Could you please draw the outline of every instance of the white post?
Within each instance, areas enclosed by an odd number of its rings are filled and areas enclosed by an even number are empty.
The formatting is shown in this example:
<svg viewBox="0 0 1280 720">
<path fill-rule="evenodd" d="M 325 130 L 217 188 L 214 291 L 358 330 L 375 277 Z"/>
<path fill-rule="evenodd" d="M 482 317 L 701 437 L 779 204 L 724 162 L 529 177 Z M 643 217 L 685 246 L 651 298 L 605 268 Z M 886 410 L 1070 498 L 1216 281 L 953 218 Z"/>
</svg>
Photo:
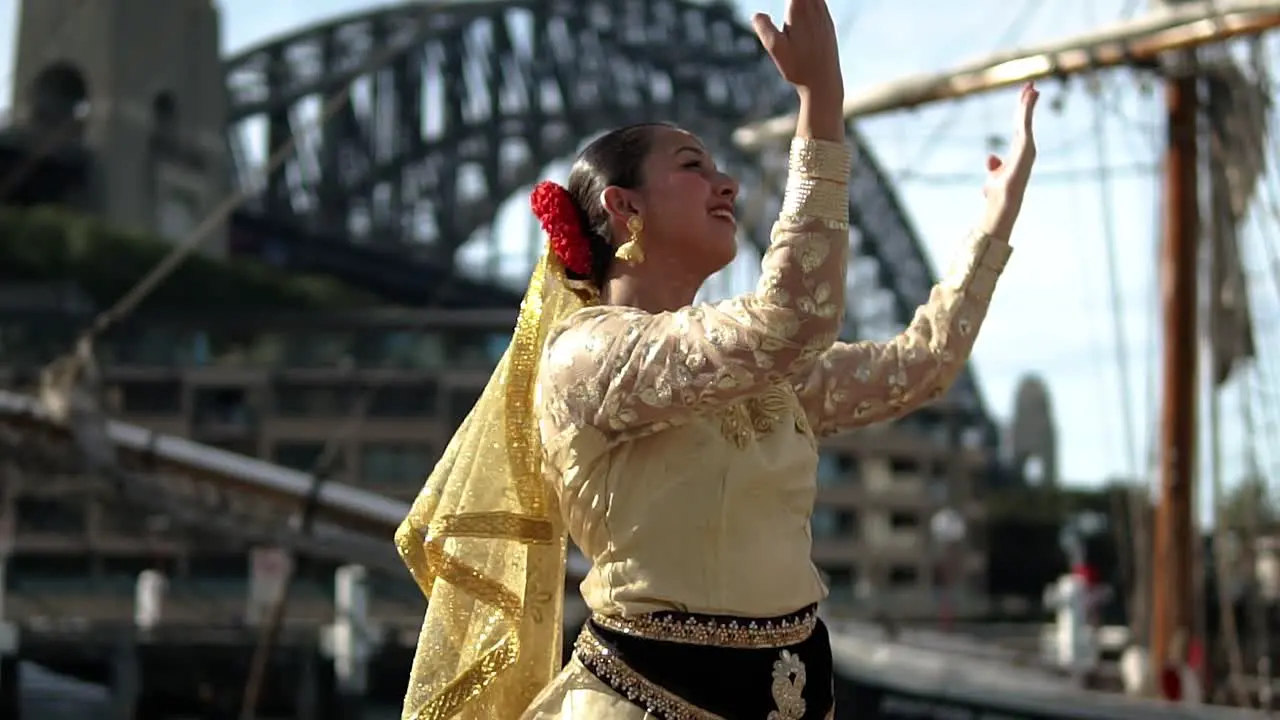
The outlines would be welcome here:
<svg viewBox="0 0 1280 720">
<path fill-rule="evenodd" d="M 367 571 L 363 566 L 347 565 L 339 568 L 335 574 L 335 620 L 332 639 L 333 659 L 340 692 L 346 697 L 360 697 L 365 694 L 367 683 L 367 661 L 371 651 L 370 630 L 368 620 L 368 602 Z"/>
<path fill-rule="evenodd" d="M 1075 573 L 1068 573 L 1061 576 L 1056 584 L 1050 586 L 1045 597 L 1046 604 L 1055 611 L 1055 661 L 1059 667 L 1078 681 L 1083 681 L 1086 674 L 1096 668 L 1097 656 L 1093 634 L 1088 622 L 1089 603 L 1091 598 L 1084 579 Z"/>
<path fill-rule="evenodd" d="M 167 579 L 163 573 L 154 569 L 150 569 L 140 572 L 137 579 L 135 591 L 135 606 L 134 611 L 135 627 L 141 631 L 149 631 L 153 629 L 161 622 L 163 613 L 163 606 L 167 589 Z"/>
</svg>

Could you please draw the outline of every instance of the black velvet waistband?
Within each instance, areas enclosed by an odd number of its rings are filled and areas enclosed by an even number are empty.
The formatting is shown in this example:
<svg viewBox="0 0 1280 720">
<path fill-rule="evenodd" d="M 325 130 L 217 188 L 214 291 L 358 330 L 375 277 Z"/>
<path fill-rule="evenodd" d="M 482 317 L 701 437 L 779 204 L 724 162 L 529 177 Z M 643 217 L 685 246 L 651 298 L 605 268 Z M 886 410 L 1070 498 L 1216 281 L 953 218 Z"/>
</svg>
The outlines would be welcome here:
<svg viewBox="0 0 1280 720">
<path fill-rule="evenodd" d="M 823 720 L 830 717 L 833 704 L 833 673 L 829 633 L 819 619 L 805 639 L 782 647 L 727 647 L 655 640 L 611 630 L 594 621 L 589 621 L 575 645 L 575 655 L 586 668 L 621 695 L 664 720 L 762 720 L 773 716 L 782 720 Z"/>
</svg>

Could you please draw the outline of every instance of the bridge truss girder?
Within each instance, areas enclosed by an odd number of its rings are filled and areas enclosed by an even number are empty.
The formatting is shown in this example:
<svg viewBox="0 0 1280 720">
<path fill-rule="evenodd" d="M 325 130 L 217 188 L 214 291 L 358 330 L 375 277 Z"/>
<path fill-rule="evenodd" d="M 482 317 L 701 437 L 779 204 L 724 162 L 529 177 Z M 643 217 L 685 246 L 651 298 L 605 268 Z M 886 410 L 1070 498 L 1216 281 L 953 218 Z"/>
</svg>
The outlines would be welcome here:
<svg viewBox="0 0 1280 720">
<path fill-rule="evenodd" d="M 512 0 L 504 2 L 405 3 L 322 22 L 241 52 L 225 62 L 230 101 L 229 143 L 241 186 L 253 183 L 264 153 L 296 135 L 299 141 L 282 166 L 263 180 L 246 210 L 303 232 L 343 232 L 354 246 L 394 253 L 444 275 L 423 280 L 448 289 L 460 247 L 489 229 L 504 202 L 542 177 L 548 166 L 574 154 L 591 136 L 615 126 L 647 119 L 674 121 L 703 137 L 725 168 L 741 179 L 745 239 L 758 251 L 767 241 L 768 222 L 779 206 L 785 170 L 785 146 L 773 146 L 752 154 L 729 141 L 737 126 L 794 108 L 794 92 L 778 75 L 730 4 L 687 0 Z M 857 263 L 849 275 L 854 296 L 847 335 L 880 335 L 905 326 L 936 280 L 921 243 L 888 178 L 859 132 L 849 127 L 858 158 L 849 189 Z M 992 426 L 972 373 L 966 369 L 949 396 L 973 421 Z M 317 131 L 319 109 L 350 85 L 351 93 Z"/>
</svg>

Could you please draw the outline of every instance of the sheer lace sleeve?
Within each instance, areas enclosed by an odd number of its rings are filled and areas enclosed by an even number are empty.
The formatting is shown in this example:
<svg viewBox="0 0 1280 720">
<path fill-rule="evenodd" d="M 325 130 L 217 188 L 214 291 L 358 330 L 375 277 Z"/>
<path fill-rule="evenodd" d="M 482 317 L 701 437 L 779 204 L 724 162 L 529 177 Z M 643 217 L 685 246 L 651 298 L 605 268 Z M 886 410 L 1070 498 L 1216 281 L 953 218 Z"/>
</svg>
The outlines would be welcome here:
<svg viewBox="0 0 1280 720">
<path fill-rule="evenodd" d="M 796 389 L 815 434 L 821 436 L 899 417 L 941 396 L 958 375 L 972 349 L 998 279 L 1012 251 L 1006 241 L 976 233 L 971 236 L 950 272 L 933 288 L 928 302 L 918 309 L 906 330 L 888 342 L 837 343 L 818 357 L 809 369 L 797 378 Z"/>
<path fill-rule="evenodd" d="M 619 306 L 594 307 L 577 313 L 549 339 L 540 386 L 544 418 L 554 428 L 593 426 L 609 434 L 645 427 L 664 427 L 706 407 L 731 402 L 795 374 L 796 368 L 809 364 L 835 341 L 842 319 L 848 236 L 847 180 L 851 162 L 851 151 L 843 144 L 796 139 L 791 146 L 790 167 L 782 212 L 771 232 L 771 243 L 762 260 L 762 275 L 755 291 L 723 302 L 656 314 Z"/>
</svg>

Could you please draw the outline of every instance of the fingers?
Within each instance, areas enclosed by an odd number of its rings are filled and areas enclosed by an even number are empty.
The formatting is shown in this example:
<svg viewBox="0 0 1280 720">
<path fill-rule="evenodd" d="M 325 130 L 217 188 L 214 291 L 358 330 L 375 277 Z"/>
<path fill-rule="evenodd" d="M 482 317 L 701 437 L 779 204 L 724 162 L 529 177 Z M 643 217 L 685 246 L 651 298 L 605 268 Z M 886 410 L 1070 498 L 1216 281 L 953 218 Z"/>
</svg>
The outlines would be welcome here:
<svg viewBox="0 0 1280 720">
<path fill-rule="evenodd" d="M 799 88 L 819 89 L 824 92 L 838 93 L 843 91 L 843 81 L 840 74 L 838 44 L 826 0 L 788 0 L 780 29 L 766 14 L 758 13 L 752 17 L 753 27 L 762 45 L 786 81 Z"/>
<path fill-rule="evenodd" d="M 1022 88 L 1017 109 L 1017 128 L 1022 132 L 1029 134 L 1032 129 L 1032 124 L 1035 108 L 1038 102 L 1040 94 L 1033 83 L 1028 83 Z"/>
<path fill-rule="evenodd" d="M 752 25 L 763 47 L 771 53 L 776 46 L 781 33 L 767 14 L 763 13 L 756 13 L 752 19 Z"/>
<path fill-rule="evenodd" d="M 819 20 L 830 17 L 827 0 L 789 0 L 784 17 L 788 25 L 792 19 L 807 18 L 813 20 Z"/>
</svg>

